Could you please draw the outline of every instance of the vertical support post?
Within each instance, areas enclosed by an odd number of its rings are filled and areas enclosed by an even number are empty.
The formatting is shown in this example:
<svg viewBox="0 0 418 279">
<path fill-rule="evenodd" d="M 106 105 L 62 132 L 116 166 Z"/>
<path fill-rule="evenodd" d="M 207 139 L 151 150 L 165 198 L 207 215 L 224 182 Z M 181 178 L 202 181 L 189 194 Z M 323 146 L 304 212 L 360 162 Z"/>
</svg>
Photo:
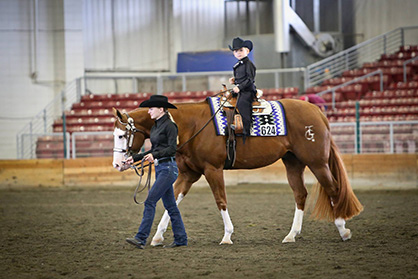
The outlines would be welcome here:
<svg viewBox="0 0 418 279">
<path fill-rule="evenodd" d="M 62 112 L 63 128 L 63 158 L 66 158 L 67 156 L 67 148 L 66 131 L 66 118 L 65 111 Z"/>
<path fill-rule="evenodd" d="M 305 92 L 307 88 L 311 86 L 310 79 L 310 75 L 309 68 L 308 66 L 305 70 Z"/>
<path fill-rule="evenodd" d="M 259 4 L 259 0 L 256 0 L 256 35 L 259 35 L 260 33 L 260 13 Z"/>
<path fill-rule="evenodd" d="M 76 98 L 77 102 L 80 102 L 81 100 L 81 78 L 77 78 L 76 81 L 76 96 L 77 94 Z"/>
<path fill-rule="evenodd" d="M 68 133 L 66 133 L 66 148 L 67 152 L 66 153 L 66 157 L 64 158 L 69 159 L 70 159 L 70 134 Z"/>
<path fill-rule="evenodd" d="M 182 75 L 182 90 L 183 92 L 187 91 L 187 86 L 186 85 L 187 81 L 186 80 L 186 76 L 184 75 Z"/>
<path fill-rule="evenodd" d="M 84 90 L 83 95 L 86 95 L 87 91 L 87 79 L 88 78 L 84 77 L 84 83 L 83 81 L 84 85 Z"/>
<path fill-rule="evenodd" d="M 361 149 L 360 140 L 360 132 L 361 134 L 360 127 L 360 108 L 359 101 L 356 101 L 355 108 L 356 127 L 356 153 L 359 154 L 360 154 L 360 147 Z"/>
<path fill-rule="evenodd" d="M 383 73 L 380 69 L 380 74 L 379 72 L 380 78 L 380 91 L 382 92 L 384 90 L 383 85 Z"/>
<path fill-rule="evenodd" d="M 349 59 L 349 54 L 347 51 L 345 54 L 344 52 L 345 62 L 345 70 L 350 70 Z"/>
<path fill-rule="evenodd" d="M 393 124 L 392 121 L 389 125 L 390 141 L 390 153 L 393 154 L 394 152 L 394 135 L 393 128 Z"/>
<path fill-rule="evenodd" d="M 75 139 L 77 132 L 73 132 L 71 136 L 72 140 L 71 144 L 72 146 L 72 159 L 75 159 L 76 157 L 76 139 Z"/>
<path fill-rule="evenodd" d="M 228 33 L 227 34 L 228 28 L 228 24 L 227 9 L 227 3 L 229 2 L 225 1 L 224 2 L 224 37 L 227 37 Z"/>
<path fill-rule="evenodd" d="M 162 78 L 159 74 L 156 79 L 157 87 L 157 93 L 158 95 L 162 95 L 163 88 L 161 87 L 163 87 L 162 84 Z"/>
<path fill-rule="evenodd" d="M 302 87 L 304 92 L 306 92 L 307 87 L 306 80 L 306 75 L 305 77 L 306 71 L 306 67 L 302 72 L 301 70 L 302 74 L 302 77 L 303 87 Z"/>
<path fill-rule="evenodd" d="M 133 93 L 138 93 L 137 79 L 136 77 L 132 77 L 132 87 Z"/>
<path fill-rule="evenodd" d="M 275 81 L 275 88 L 279 88 L 279 83 L 280 85 L 279 78 L 279 73 L 277 72 L 274 73 Z"/>
<path fill-rule="evenodd" d="M 61 92 L 61 101 L 62 117 L 63 125 L 62 123 L 63 131 L 63 158 L 66 158 L 67 153 L 67 149 L 66 132 L 66 123 L 65 106 L 65 92 L 63 89 Z"/>
<path fill-rule="evenodd" d="M 114 84 L 114 91 L 117 95 L 119 93 L 118 90 L 118 85 L 117 78 L 113 78 Z"/>
<path fill-rule="evenodd" d="M 20 159 L 22 159 L 20 156 L 19 152 L 20 148 L 19 137 L 19 135 L 16 135 L 16 153 L 17 157 L 15 158 Z"/>
<path fill-rule="evenodd" d="M 313 7 L 314 25 L 314 34 L 318 34 L 320 31 L 320 1 L 318 0 L 313 0 Z"/>
<path fill-rule="evenodd" d="M 247 20 L 246 21 L 246 30 L 245 35 L 250 34 L 250 15 L 249 0 L 244 0 L 246 1 L 246 5 L 245 10 Z"/>
<path fill-rule="evenodd" d="M 404 28 L 401 28 L 401 46 L 403 46 L 405 42 L 404 37 Z"/>
<path fill-rule="evenodd" d="M 45 135 L 47 132 L 47 113 L 45 108 L 43 111 L 43 117 L 44 131 Z"/>
<path fill-rule="evenodd" d="M 32 159 L 34 158 L 33 155 L 34 154 L 33 149 L 33 144 L 32 146 L 33 138 L 33 128 L 32 121 L 29 123 L 30 137 L 29 145 L 30 149 L 30 158 Z"/>
<path fill-rule="evenodd" d="M 20 144 L 21 150 L 20 149 L 21 154 L 21 159 L 24 159 L 24 136 L 25 135 L 21 134 L 21 138 L 20 140 L 21 146 Z"/>
<path fill-rule="evenodd" d="M 332 89 L 332 108 L 335 109 L 335 89 Z"/>
<path fill-rule="evenodd" d="M 342 9 L 342 5 L 341 0 L 338 0 L 338 31 L 341 35 L 343 33 L 342 26 L 343 25 L 342 22 L 342 14 L 343 16 Z"/>
</svg>

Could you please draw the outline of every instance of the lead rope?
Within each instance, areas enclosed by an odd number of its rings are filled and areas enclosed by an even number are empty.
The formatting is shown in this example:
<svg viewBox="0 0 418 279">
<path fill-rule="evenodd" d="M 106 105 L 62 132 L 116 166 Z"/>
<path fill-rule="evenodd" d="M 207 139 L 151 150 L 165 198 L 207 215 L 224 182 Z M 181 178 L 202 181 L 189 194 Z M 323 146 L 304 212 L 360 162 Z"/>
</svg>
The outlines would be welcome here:
<svg viewBox="0 0 418 279">
<path fill-rule="evenodd" d="M 139 193 L 140 193 L 146 189 L 144 188 L 148 188 L 148 193 L 149 193 L 151 181 L 152 163 L 148 163 L 150 164 L 144 166 L 144 160 L 142 159 L 141 161 L 139 171 L 136 165 L 131 165 L 131 168 L 133 168 L 135 172 L 140 178 L 137 186 L 134 192 L 134 194 L 133 198 L 135 203 L 138 204 L 144 204 L 145 200 L 141 202 L 138 202 L 136 198 L 138 192 Z M 145 167 L 149 167 L 147 175 L 147 179 L 142 189 L 138 191 L 141 185 L 142 178 L 145 172 L 144 169 Z"/>
</svg>

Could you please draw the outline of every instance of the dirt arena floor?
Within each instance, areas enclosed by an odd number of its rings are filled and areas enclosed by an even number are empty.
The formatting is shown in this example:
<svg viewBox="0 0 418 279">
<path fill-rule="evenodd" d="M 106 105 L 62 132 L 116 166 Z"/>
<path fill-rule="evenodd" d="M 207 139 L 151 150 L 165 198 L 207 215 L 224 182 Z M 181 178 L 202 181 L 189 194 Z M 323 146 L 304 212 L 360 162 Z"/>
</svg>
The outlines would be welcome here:
<svg viewBox="0 0 418 279">
<path fill-rule="evenodd" d="M 189 238 L 188 248 L 164 249 L 147 246 L 145 250 L 136 249 L 125 242 L 125 238 L 133 236 L 137 229 L 142 215 L 142 206 L 133 204 L 131 188 L 44 188 L 12 190 L 0 190 L 0 278 L 418 278 L 418 190 L 355 191 L 365 207 L 364 213 L 346 223 L 353 233 L 351 241 L 342 242 L 333 223 L 313 221 L 306 217 L 301 235 L 295 243 L 281 244 L 289 230 L 293 219 L 294 203 L 290 188 L 285 185 L 242 185 L 228 187 L 229 210 L 235 229 L 233 245 L 223 246 L 218 245 L 223 235 L 223 223 L 209 188 L 193 188 L 180 206 Z M 152 234 L 163 212 L 160 201 Z M 169 244 L 172 240 L 172 232 L 168 229 L 165 242 Z"/>
</svg>

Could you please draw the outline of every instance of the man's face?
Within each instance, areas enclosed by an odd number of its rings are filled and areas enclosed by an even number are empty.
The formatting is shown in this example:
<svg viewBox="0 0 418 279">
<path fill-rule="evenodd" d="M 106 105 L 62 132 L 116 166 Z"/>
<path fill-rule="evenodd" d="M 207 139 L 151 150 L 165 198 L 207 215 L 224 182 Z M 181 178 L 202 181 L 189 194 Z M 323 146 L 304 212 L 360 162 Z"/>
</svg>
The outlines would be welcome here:
<svg viewBox="0 0 418 279">
<path fill-rule="evenodd" d="M 233 51 L 235 58 L 238 58 L 236 59 L 240 60 L 246 57 L 249 53 L 249 49 L 245 47 L 243 47 L 241 48 Z"/>
</svg>

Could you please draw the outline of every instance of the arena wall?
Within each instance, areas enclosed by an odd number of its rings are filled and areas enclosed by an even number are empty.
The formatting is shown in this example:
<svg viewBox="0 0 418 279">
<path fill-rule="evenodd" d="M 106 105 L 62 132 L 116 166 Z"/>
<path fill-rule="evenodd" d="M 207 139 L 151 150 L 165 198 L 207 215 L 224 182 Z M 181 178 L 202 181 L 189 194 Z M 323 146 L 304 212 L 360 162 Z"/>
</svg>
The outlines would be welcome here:
<svg viewBox="0 0 418 279">
<path fill-rule="evenodd" d="M 119 172 L 112 168 L 112 157 L 104 157 L 102 158 L 90 158 L 66 160 L 43 159 L 29 160 L 0 160 L 0 188 L 43 187 L 63 187 L 116 186 L 135 187 L 138 182 L 138 178 L 132 169 L 124 172 Z M 418 187 L 418 154 L 363 154 L 359 155 L 345 154 L 343 158 L 351 183 L 354 189 L 364 188 L 373 189 L 414 188 Z M 287 184 L 286 172 L 281 160 L 270 166 L 255 170 L 233 170 L 225 172 L 226 185 L 231 185 L 253 183 L 274 183 Z M 316 182 L 311 172 L 307 169 L 305 179 L 307 185 Z M 206 181 L 203 177 L 195 184 L 199 186 L 208 186 Z"/>
</svg>

